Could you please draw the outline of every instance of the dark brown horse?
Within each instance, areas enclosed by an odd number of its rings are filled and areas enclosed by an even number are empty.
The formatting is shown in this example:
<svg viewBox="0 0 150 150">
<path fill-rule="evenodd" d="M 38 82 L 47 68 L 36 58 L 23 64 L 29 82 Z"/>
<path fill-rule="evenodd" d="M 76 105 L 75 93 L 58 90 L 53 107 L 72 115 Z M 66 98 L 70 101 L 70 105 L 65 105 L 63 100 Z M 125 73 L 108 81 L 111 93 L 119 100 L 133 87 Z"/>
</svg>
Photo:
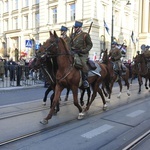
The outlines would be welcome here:
<svg viewBox="0 0 150 150">
<path fill-rule="evenodd" d="M 81 71 L 75 68 L 74 65 L 74 59 L 73 55 L 70 50 L 69 51 L 66 45 L 66 44 L 63 39 L 58 37 L 55 31 L 54 30 L 54 35 L 51 31 L 50 34 L 50 39 L 47 40 L 44 45 L 40 47 L 41 51 L 43 50 L 48 57 L 52 57 L 56 56 L 57 58 L 57 62 L 58 68 L 56 74 L 56 79 L 55 94 L 53 102 L 52 107 L 49 112 L 49 113 L 46 118 L 45 118 L 40 122 L 43 124 L 47 124 L 49 119 L 51 119 L 54 111 L 54 109 L 57 103 L 59 103 L 59 98 L 63 89 L 66 88 L 70 88 L 72 91 L 73 95 L 74 105 L 78 108 L 79 112 L 79 114 L 78 119 L 82 119 L 84 115 L 84 111 L 87 111 L 92 103 L 96 96 L 97 92 L 101 95 L 103 102 L 103 108 L 105 108 L 107 107 L 105 99 L 101 90 L 99 86 L 104 80 L 105 82 L 105 84 L 108 90 L 109 90 L 109 74 L 107 68 L 105 64 L 100 64 L 98 61 L 97 64 L 102 67 L 100 72 L 101 76 L 95 75 L 89 77 L 88 80 L 92 89 L 93 92 L 92 93 L 91 99 L 88 105 L 85 110 L 79 105 L 78 100 L 78 88 L 83 89 L 82 85 L 81 84 Z"/>
<path fill-rule="evenodd" d="M 115 82 L 118 82 L 120 89 L 120 91 L 117 97 L 119 98 L 121 96 L 122 90 L 122 83 L 121 78 L 125 83 L 125 84 L 127 87 L 127 95 L 130 96 L 129 85 L 130 87 L 129 82 L 129 70 L 130 69 L 126 68 L 126 71 L 123 75 L 122 73 L 120 80 L 119 77 L 118 73 L 113 69 L 113 62 L 109 59 L 107 49 L 103 52 L 103 55 L 102 60 L 104 64 L 106 64 L 109 70 L 109 72 L 111 76 L 111 86 L 110 84 L 111 91 L 112 93 L 112 89 Z M 111 97 L 111 94 L 109 94 L 108 99 L 112 98 Z"/>
<path fill-rule="evenodd" d="M 138 93 L 142 92 L 141 91 L 141 87 L 143 83 L 142 78 L 143 76 L 145 79 L 145 88 L 148 89 L 147 83 L 148 79 L 150 82 L 150 68 L 149 68 L 145 58 L 144 55 L 145 54 L 138 54 L 137 56 L 136 54 L 135 61 L 135 69 L 137 73 L 139 86 L 139 90 Z M 150 88 L 150 84 L 149 82 L 149 86 Z"/>
</svg>

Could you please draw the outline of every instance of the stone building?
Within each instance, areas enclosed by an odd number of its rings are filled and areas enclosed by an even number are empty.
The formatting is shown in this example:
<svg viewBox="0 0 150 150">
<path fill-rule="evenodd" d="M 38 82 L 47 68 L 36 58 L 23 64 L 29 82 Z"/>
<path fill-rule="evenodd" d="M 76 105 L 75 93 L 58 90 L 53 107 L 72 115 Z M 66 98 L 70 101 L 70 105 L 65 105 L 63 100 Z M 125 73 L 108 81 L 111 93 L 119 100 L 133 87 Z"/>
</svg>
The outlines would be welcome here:
<svg viewBox="0 0 150 150">
<path fill-rule="evenodd" d="M 60 30 L 61 25 L 67 26 L 69 30 L 68 34 L 70 34 L 75 21 L 76 20 L 83 22 L 83 30 L 87 32 L 92 21 L 93 23 L 90 33 L 93 43 L 93 47 L 89 54 L 92 59 L 95 53 L 98 59 L 102 49 L 110 49 L 111 44 L 111 40 L 114 40 L 121 44 L 123 43 L 127 45 L 128 49 L 126 59 L 131 59 L 135 55 L 141 44 L 149 44 L 150 38 L 149 36 L 150 32 L 150 22 L 148 26 L 148 18 L 150 18 L 149 7 L 150 3 L 149 0 L 108 0 L 0 0 L 0 22 L 1 26 L 0 31 L 0 55 L 3 56 L 15 57 L 15 48 L 17 48 L 19 52 L 19 56 L 23 55 L 26 57 L 32 57 L 38 47 L 39 42 L 42 44 L 45 40 L 49 38 L 49 30 L 55 30 L 60 36 Z M 134 43 L 132 42 L 131 37 L 131 33 L 134 33 Z M 107 25 L 109 31 L 105 29 L 104 24 L 104 20 Z"/>
</svg>

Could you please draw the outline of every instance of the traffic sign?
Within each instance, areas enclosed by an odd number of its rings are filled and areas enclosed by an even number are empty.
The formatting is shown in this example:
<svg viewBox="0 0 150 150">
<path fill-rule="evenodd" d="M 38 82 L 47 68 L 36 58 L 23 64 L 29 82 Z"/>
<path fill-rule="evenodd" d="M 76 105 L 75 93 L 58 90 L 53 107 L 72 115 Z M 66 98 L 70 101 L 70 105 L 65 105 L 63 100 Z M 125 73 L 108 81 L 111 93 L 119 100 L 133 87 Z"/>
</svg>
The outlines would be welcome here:
<svg viewBox="0 0 150 150">
<path fill-rule="evenodd" d="M 40 45 L 38 44 L 36 44 L 35 47 L 36 50 L 38 50 Z"/>
<path fill-rule="evenodd" d="M 25 47 L 30 48 L 32 48 L 32 40 L 26 40 L 25 43 Z"/>
</svg>

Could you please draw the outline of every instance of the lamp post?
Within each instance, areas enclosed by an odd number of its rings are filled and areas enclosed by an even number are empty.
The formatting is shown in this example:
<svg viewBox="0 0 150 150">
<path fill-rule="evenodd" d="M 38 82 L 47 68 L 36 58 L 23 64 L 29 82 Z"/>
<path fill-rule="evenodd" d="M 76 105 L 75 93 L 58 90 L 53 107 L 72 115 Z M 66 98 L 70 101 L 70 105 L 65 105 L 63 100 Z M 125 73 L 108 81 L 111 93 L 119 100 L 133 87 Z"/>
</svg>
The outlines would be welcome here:
<svg viewBox="0 0 150 150">
<path fill-rule="evenodd" d="M 115 0 L 112 0 L 112 18 L 111 31 L 111 50 L 112 48 L 112 43 L 114 40 L 113 34 L 114 28 L 114 11 L 113 13 L 114 9 L 114 6 Z"/>
<path fill-rule="evenodd" d="M 112 43 L 114 40 L 114 6 L 117 0 L 112 0 L 112 18 L 111 31 L 111 44 L 112 44 Z M 131 4 L 130 0 L 128 0 L 126 4 L 127 5 L 131 5 Z M 112 45 L 111 46 L 111 50 L 112 49 Z M 122 1 L 123 1 L 124 0 L 122 0 Z"/>
</svg>

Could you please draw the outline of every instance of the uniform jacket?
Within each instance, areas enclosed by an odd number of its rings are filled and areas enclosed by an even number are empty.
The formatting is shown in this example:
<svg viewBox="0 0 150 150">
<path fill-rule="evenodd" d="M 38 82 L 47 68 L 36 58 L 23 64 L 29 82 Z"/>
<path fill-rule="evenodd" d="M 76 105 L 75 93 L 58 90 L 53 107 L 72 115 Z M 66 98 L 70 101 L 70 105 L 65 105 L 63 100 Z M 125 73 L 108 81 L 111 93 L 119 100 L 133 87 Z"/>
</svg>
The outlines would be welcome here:
<svg viewBox="0 0 150 150">
<path fill-rule="evenodd" d="M 81 57 L 88 57 L 89 53 L 89 52 L 91 49 L 93 45 L 93 44 L 92 42 L 89 34 L 85 32 L 81 32 L 78 34 L 74 34 L 74 32 L 71 36 L 71 48 L 72 48 L 79 51 L 80 49 L 81 53 L 78 55 Z"/>
</svg>

